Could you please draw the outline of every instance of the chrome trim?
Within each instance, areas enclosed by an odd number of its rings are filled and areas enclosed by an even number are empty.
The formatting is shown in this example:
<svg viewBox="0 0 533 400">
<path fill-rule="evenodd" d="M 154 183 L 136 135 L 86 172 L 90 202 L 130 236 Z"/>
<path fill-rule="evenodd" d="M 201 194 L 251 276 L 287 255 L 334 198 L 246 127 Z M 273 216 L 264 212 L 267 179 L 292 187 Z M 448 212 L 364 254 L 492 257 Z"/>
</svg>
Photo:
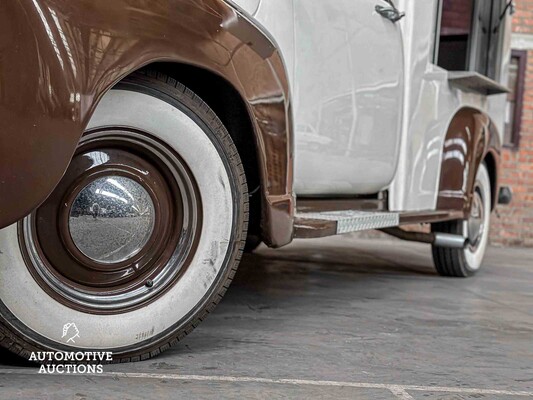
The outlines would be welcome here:
<svg viewBox="0 0 533 400">
<path fill-rule="evenodd" d="M 398 22 L 400 20 L 404 17 L 405 17 L 405 12 L 402 12 L 397 9 L 392 0 L 383 0 L 386 2 L 391 6 L 389 7 L 385 7 L 380 5 L 376 5 L 375 8 L 376 12 L 385 18 L 389 20 L 394 23 Z"/>
<path fill-rule="evenodd" d="M 154 204 L 147 190 L 139 183 L 127 177 L 110 175 L 98 178 L 83 188 L 76 196 L 69 213 L 69 230 L 72 240 L 77 248 L 87 257 L 94 261 L 104 264 L 120 263 L 129 259 L 140 252 L 147 243 L 153 231 L 155 223 L 155 209 Z"/>
<path fill-rule="evenodd" d="M 359 231 L 391 227 L 399 225 L 399 213 L 349 210 L 342 211 L 332 211 L 301 213 L 297 213 L 296 217 L 302 220 L 313 220 L 332 221 L 336 222 L 336 234 L 341 234 Z"/>
<path fill-rule="evenodd" d="M 452 248 L 457 248 L 462 249 L 466 247 L 468 239 L 463 236 L 459 235 L 443 233 L 434 233 L 434 240 L 433 245 L 437 247 Z"/>
</svg>

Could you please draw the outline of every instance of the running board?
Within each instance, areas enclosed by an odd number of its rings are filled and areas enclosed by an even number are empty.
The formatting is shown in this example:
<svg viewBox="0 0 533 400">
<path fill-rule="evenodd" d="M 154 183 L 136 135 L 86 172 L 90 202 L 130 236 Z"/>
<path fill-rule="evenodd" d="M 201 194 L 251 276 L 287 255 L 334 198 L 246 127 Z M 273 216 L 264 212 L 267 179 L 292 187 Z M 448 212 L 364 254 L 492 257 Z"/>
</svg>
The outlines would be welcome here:
<svg viewBox="0 0 533 400">
<path fill-rule="evenodd" d="M 295 238 L 315 238 L 367 230 L 387 228 L 399 226 L 400 222 L 400 214 L 395 212 L 360 211 L 354 210 L 345 210 L 341 211 L 301 212 L 296 214 L 295 218 Z"/>
</svg>

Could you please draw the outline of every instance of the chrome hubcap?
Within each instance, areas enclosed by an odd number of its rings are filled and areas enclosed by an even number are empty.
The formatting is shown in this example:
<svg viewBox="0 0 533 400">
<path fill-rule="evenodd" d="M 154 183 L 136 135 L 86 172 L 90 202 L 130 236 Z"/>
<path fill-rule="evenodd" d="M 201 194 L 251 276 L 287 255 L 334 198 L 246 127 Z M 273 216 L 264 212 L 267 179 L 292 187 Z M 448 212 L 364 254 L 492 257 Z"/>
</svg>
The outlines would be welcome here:
<svg viewBox="0 0 533 400">
<path fill-rule="evenodd" d="M 75 199 L 69 213 L 69 229 L 71 237 L 76 247 L 86 256 L 94 261 L 105 264 L 123 262 L 138 254 L 147 243 L 153 231 L 155 222 L 155 210 L 153 202 L 148 192 L 143 186 L 132 179 L 121 176 L 109 176 L 99 178 L 83 188 Z"/>
</svg>

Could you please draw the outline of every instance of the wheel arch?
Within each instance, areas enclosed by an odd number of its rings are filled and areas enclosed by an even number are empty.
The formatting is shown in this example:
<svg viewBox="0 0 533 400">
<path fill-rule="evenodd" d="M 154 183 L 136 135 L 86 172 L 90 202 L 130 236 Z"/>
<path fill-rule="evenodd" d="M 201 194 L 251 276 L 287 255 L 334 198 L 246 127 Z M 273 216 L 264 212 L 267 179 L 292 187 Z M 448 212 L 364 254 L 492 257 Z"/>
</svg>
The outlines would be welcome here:
<svg viewBox="0 0 533 400">
<path fill-rule="evenodd" d="M 253 118 L 246 106 L 245 102 L 233 85 L 221 76 L 208 70 L 191 65 L 169 62 L 156 62 L 142 68 L 153 73 L 161 72 L 186 86 L 202 99 L 217 115 L 228 131 L 238 151 L 243 164 L 250 195 L 249 208 L 249 218 L 248 233 L 262 237 L 261 228 L 261 214 L 262 206 L 260 189 L 263 183 L 261 176 L 261 162 L 259 158 L 261 151 L 261 145 L 257 138 L 253 123 Z"/>
<path fill-rule="evenodd" d="M 484 162 L 487 167 L 489 175 L 491 187 L 491 209 L 494 210 L 496 206 L 498 201 L 499 185 L 499 169 L 498 165 L 500 156 L 494 150 L 490 149 L 484 158 Z"/>
<path fill-rule="evenodd" d="M 465 215 L 469 214 L 473 189 L 476 175 L 480 164 L 484 161 L 489 171 L 492 195 L 492 207 L 496 204 L 498 189 L 498 181 L 501 147 L 501 140 L 495 124 L 484 111 L 471 107 L 462 107 L 454 114 L 449 123 L 443 144 L 439 185 L 437 201 L 437 210 L 445 210 L 462 211 Z"/>
<path fill-rule="evenodd" d="M 0 159 L 9 164 L 9 169 L 4 169 L 0 181 L 1 192 L 20 194 L 16 196 L 0 196 L 0 227 L 9 225 L 24 216 L 46 199 L 60 180 L 67 167 L 81 135 L 100 99 L 118 82 L 135 71 L 148 65 L 173 65 L 177 71 L 200 71 L 226 90 L 238 104 L 233 111 L 243 117 L 245 108 L 248 121 L 238 123 L 223 112 L 221 118 L 229 123 L 233 137 L 242 141 L 241 150 L 250 145 L 249 136 L 240 134 L 238 125 L 251 127 L 256 157 L 245 156 L 247 165 L 257 164 L 257 175 L 251 181 L 260 181 L 262 238 L 270 246 L 279 247 L 292 241 L 294 198 L 292 189 L 293 171 L 293 147 L 291 105 L 288 78 L 282 56 L 276 43 L 265 30 L 224 0 L 209 0 L 199 3 L 182 0 L 174 0 L 171 8 L 163 2 L 151 4 L 149 10 L 129 6 L 130 0 L 119 0 L 94 7 L 89 0 L 50 5 L 43 0 L 10 5 L 0 21 L 14 20 L 21 23 L 6 26 L 21 26 L 21 35 L 12 37 L 20 50 L 12 57 L 20 75 L 30 79 L 23 81 L 10 70 L 0 68 L 0 80 L 7 82 L 1 106 L 13 101 L 18 108 L 27 110 L 23 116 L 18 110 L 0 108 L 0 116 L 7 127 L 0 148 Z M 224 103 L 210 97 L 210 106 L 222 110 Z M 185 74 L 178 80 L 192 82 Z M 150 11 L 151 18 L 145 18 L 144 11 Z"/>
</svg>

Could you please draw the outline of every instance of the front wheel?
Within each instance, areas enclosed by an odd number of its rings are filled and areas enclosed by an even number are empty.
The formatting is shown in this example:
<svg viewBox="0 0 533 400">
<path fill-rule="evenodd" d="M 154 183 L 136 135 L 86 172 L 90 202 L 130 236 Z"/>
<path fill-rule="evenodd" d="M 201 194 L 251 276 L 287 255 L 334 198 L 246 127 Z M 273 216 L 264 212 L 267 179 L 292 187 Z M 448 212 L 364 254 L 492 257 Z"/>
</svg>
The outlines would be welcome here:
<svg viewBox="0 0 533 400">
<path fill-rule="evenodd" d="M 488 245 L 491 207 L 491 187 L 489 174 L 486 165 L 481 163 L 476 178 L 474 188 L 471 211 L 468 219 L 442 222 L 433 224 L 432 231 L 437 232 L 461 235 L 469 239 L 465 248 L 461 249 L 451 248 L 445 248 L 433 246 L 432 251 L 434 263 L 438 273 L 443 276 L 456 277 L 467 277 L 476 273 L 480 268 Z"/>
<path fill-rule="evenodd" d="M 132 361 L 151 357 L 170 347 L 199 324 L 221 299 L 234 275 L 241 257 L 246 235 L 248 215 L 248 199 L 244 171 L 237 151 L 228 133 L 216 115 L 192 92 L 168 77 L 154 72 L 142 72 L 127 78 L 104 97 L 94 114 L 64 177 L 45 203 L 23 220 L 0 231 L 0 344 L 26 357 L 33 351 L 71 351 L 88 350 L 111 351 L 115 362 Z"/>
</svg>

